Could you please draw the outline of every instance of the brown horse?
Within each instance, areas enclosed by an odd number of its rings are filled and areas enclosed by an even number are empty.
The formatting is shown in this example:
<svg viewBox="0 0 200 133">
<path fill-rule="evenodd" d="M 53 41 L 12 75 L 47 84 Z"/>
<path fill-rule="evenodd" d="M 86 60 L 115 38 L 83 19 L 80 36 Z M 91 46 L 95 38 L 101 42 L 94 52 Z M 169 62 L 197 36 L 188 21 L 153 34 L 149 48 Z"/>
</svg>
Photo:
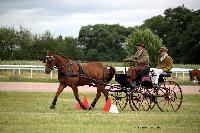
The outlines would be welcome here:
<svg viewBox="0 0 200 133">
<path fill-rule="evenodd" d="M 190 82 L 191 81 L 195 80 L 195 77 L 198 81 L 199 86 L 200 84 L 200 70 L 196 69 L 195 69 L 191 71 L 189 71 L 190 78 Z"/>
<path fill-rule="evenodd" d="M 57 99 L 60 94 L 66 86 L 70 86 L 72 88 L 75 98 L 84 110 L 88 110 L 87 109 L 82 102 L 79 97 L 78 90 L 78 86 L 80 86 L 94 84 L 97 86 L 97 90 L 96 97 L 92 103 L 89 109 L 89 110 L 94 108 L 96 103 L 100 97 L 102 92 L 106 98 L 106 102 L 108 98 L 108 93 L 106 89 L 105 88 L 106 84 L 112 79 L 115 74 L 115 68 L 111 67 L 109 69 L 105 66 L 98 62 L 94 62 L 81 64 L 77 61 L 70 60 L 67 58 L 59 54 L 55 53 L 47 52 L 46 59 L 45 57 L 44 63 L 46 63 L 45 68 L 45 72 L 46 74 L 50 74 L 51 70 L 52 70 L 56 67 L 58 70 L 58 79 L 60 83 L 57 91 L 53 101 L 50 107 L 52 109 L 54 109 L 57 101 Z"/>
</svg>

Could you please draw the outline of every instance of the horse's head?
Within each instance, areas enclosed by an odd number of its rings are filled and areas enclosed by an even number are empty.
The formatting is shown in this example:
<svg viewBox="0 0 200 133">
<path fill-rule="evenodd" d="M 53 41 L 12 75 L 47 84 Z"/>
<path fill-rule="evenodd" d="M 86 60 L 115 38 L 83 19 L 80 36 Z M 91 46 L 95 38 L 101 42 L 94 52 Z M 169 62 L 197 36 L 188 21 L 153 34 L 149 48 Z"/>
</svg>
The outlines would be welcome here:
<svg viewBox="0 0 200 133">
<path fill-rule="evenodd" d="M 44 63 L 46 63 L 45 68 L 45 72 L 46 74 L 50 74 L 50 73 L 54 68 L 56 65 L 56 61 L 54 55 L 51 53 L 47 52 L 47 54 L 43 62 Z"/>
<path fill-rule="evenodd" d="M 193 69 L 192 72 L 190 69 L 189 71 L 190 81 L 196 80 L 195 79 L 195 75 L 193 73 Z"/>
</svg>

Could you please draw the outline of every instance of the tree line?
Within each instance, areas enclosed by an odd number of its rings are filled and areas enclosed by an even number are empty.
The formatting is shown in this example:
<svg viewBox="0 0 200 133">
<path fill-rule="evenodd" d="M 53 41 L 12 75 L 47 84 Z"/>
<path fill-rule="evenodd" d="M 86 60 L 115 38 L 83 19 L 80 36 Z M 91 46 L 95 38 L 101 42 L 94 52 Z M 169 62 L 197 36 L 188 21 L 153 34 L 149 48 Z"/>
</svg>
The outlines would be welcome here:
<svg viewBox="0 0 200 133">
<path fill-rule="evenodd" d="M 145 36 L 147 39 L 145 40 L 149 47 L 153 47 L 148 50 L 153 56 L 153 52 L 151 49 L 159 47 L 165 45 L 169 49 L 169 53 L 173 58 L 175 63 L 200 64 L 199 54 L 200 50 L 200 10 L 196 10 L 196 11 L 188 9 L 183 6 L 181 6 L 171 9 L 171 8 L 164 10 L 164 15 L 155 16 L 144 21 L 144 22 L 141 26 L 129 27 L 125 27 L 118 24 L 111 25 L 105 24 L 98 24 L 92 25 L 82 26 L 79 32 L 79 36 L 75 38 L 68 36 L 64 37 L 60 35 L 56 37 L 50 32 L 46 31 L 42 34 L 32 34 L 30 30 L 26 29 L 21 26 L 17 29 L 10 27 L 0 27 L 0 60 L 42 60 L 45 55 L 47 50 L 60 53 L 67 57 L 71 59 L 77 60 L 98 61 L 121 61 L 129 55 L 130 53 L 133 53 L 135 49 L 131 52 L 129 45 L 131 47 L 130 41 L 141 37 L 141 35 Z M 151 35 L 157 39 L 151 39 L 147 37 Z M 138 31 L 141 34 L 137 34 Z M 158 42 L 160 43 L 153 43 Z"/>
</svg>

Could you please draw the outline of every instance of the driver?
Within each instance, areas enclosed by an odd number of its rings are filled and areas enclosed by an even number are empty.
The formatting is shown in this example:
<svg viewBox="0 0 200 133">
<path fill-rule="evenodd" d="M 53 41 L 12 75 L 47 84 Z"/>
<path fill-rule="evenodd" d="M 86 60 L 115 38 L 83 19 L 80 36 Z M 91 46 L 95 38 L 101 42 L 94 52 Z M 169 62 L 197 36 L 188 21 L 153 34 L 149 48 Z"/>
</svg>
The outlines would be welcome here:
<svg viewBox="0 0 200 133">
<path fill-rule="evenodd" d="M 123 61 L 133 61 L 135 63 L 135 67 L 130 67 L 128 70 L 128 80 L 131 84 L 132 87 L 135 87 L 136 85 L 136 80 L 135 82 L 136 76 L 140 71 L 141 71 L 149 67 L 149 55 L 147 51 L 145 50 L 145 46 L 143 42 L 139 42 L 141 43 L 137 44 L 137 52 L 129 58 L 124 59 Z"/>
</svg>

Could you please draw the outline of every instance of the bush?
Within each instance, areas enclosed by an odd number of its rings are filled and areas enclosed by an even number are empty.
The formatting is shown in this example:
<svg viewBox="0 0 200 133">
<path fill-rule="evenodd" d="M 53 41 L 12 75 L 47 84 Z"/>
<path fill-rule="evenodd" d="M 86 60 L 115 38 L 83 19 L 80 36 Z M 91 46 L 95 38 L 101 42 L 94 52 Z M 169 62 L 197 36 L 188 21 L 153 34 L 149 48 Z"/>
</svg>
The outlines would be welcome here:
<svg viewBox="0 0 200 133">
<path fill-rule="evenodd" d="M 126 46 L 125 46 L 129 56 L 134 55 L 137 50 L 136 47 L 137 44 L 141 42 L 144 42 L 145 46 L 145 49 L 148 51 L 150 59 L 151 67 L 155 67 L 156 65 L 159 54 L 159 48 L 163 46 L 162 39 L 161 39 L 156 35 L 149 29 L 141 29 L 137 28 L 139 29 L 134 30 L 128 37 L 127 41 Z"/>
</svg>

